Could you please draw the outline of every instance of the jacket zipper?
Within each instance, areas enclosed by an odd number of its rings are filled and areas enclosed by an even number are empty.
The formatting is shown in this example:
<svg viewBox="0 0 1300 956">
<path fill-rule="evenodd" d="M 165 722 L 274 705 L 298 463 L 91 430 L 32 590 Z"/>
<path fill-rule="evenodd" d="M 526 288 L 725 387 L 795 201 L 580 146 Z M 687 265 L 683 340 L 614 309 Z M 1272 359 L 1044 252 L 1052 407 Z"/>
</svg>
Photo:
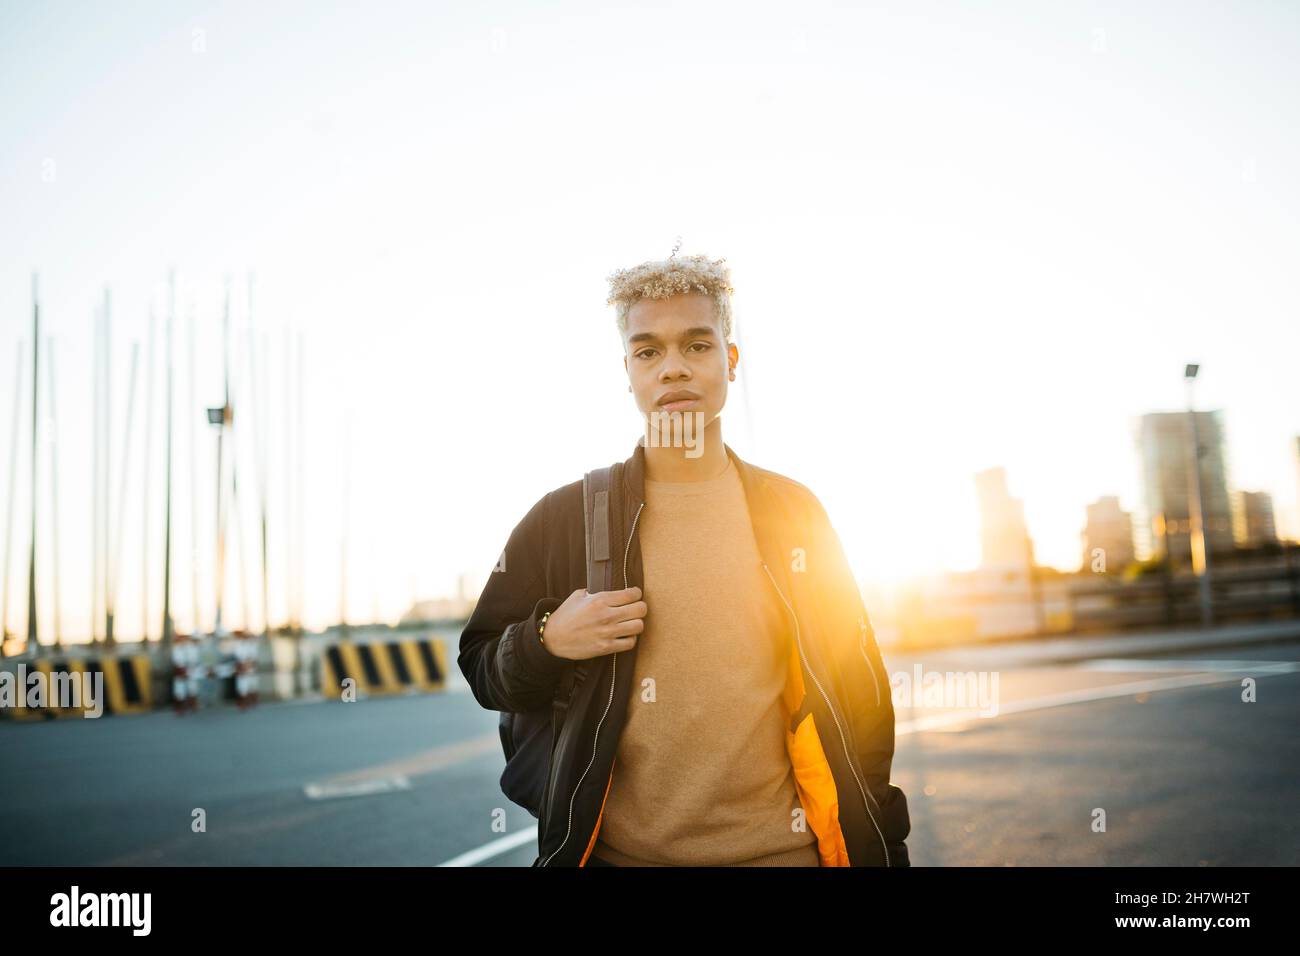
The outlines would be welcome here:
<svg viewBox="0 0 1300 956">
<path fill-rule="evenodd" d="M 594 763 L 597 753 L 600 730 L 612 704 L 616 681 L 617 656 L 620 652 L 615 652 L 611 664 L 611 685 L 605 709 L 597 725 L 593 742 L 593 752 L 592 757 L 573 790 L 571 796 L 565 838 L 557 849 L 546 858 L 542 865 L 546 866 L 565 846 L 572 832 L 573 812 L 576 795 L 584 779 Z M 639 506 L 633 521 L 625 549 L 623 565 L 624 589 L 628 588 L 628 575 L 627 564 L 631 543 L 641 511 L 644 506 L 644 500 Z"/>
<path fill-rule="evenodd" d="M 763 567 L 774 587 L 794 619 L 796 642 L 804 667 L 812 677 L 836 725 L 849 767 L 859 789 L 867 815 L 880 839 L 885 858 L 885 866 L 890 866 L 890 858 L 887 844 L 871 810 L 867 790 L 859 777 L 838 715 L 818 677 L 808 663 L 802 644 L 797 615 L 776 582 L 765 561 Z"/>
<path fill-rule="evenodd" d="M 863 616 L 859 616 L 860 634 L 860 648 L 863 658 L 872 674 L 873 684 L 876 694 L 876 704 L 878 708 L 881 703 L 879 680 L 877 676 L 873 665 L 868 655 L 866 646 L 867 640 L 867 627 Z"/>
</svg>

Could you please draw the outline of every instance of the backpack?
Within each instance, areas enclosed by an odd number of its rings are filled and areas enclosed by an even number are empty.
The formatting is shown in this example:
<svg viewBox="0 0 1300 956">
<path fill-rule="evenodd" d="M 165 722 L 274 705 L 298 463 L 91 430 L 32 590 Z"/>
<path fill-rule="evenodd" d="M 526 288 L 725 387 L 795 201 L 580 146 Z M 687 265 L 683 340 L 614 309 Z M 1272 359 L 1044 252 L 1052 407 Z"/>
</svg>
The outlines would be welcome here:
<svg viewBox="0 0 1300 956">
<path fill-rule="evenodd" d="M 589 659 L 575 662 L 563 670 L 552 705 L 544 709 L 520 713 L 502 712 L 499 721 L 499 733 L 506 762 L 500 781 L 503 794 L 538 818 L 542 794 L 549 776 L 551 752 L 574 688 L 581 683 L 594 661 Z M 588 471 L 583 478 L 583 503 L 587 578 L 586 589 L 590 594 L 614 588 L 614 565 L 610 537 L 611 517 L 622 504 L 618 493 L 621 464 Z"/>
</svg>

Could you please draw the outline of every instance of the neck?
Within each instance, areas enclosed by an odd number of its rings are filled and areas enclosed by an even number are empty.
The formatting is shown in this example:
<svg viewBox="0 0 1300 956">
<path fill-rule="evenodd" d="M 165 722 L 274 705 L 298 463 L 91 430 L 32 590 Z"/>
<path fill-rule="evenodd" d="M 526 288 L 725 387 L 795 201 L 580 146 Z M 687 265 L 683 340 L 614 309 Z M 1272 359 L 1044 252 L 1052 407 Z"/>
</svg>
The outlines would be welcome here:
<svg viewBox="0 0 1300 956">
<path fill-rule="evenodd" d="M 647 480 L 670 482 L 703 481 L 718 477 L 727 469 L 728 459 L 722 436 L 721 418 L 717 417 L 699 433 L 693 436 L 691 447 L 685 447 L 685 441 L 679 446 L 651 442 L 650 429 L 647 425 L 644 443 L 645 475 Z"/>
</svg>

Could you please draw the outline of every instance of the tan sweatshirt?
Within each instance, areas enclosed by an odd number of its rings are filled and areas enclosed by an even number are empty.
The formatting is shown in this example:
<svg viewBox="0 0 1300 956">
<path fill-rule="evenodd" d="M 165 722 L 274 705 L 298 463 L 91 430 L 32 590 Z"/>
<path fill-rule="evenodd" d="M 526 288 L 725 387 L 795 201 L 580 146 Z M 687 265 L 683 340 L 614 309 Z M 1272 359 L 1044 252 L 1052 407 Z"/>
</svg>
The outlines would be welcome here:
<svg viewBox="0 0 1300 956">
<path fill-rule="evenodd" d="M 784 608 L 763 570 L 738 471 L 729 457 L 726 473 L 702 482 L 645 482 L 646 503 L 638 527 L 645 571 L 643 597 L 649 608 L 638 646 L 627 720 L 620 739 L 610 787 L 593 855 L 621 866 L 820 865 L 815 833 L 801 822 L 800 804 L 785 740 L 786 715 L 781 698 L 790 651 Z"/>
</svg>

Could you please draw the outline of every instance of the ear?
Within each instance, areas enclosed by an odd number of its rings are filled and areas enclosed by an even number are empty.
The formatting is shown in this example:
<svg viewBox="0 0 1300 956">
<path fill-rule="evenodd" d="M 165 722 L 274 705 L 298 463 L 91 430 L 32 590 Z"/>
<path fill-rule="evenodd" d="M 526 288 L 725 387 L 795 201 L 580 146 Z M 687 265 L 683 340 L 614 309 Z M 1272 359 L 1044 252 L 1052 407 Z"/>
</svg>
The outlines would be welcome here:
<svg viewBox="0 0 1300 956">
<path fill-rule="evenodd" d="M 732 343 L 728 345 L 729 378 L 734 379 L 735 375 L 735 371 L 739 358 L 739 352 L 736 344 Z"/>
</svg>

